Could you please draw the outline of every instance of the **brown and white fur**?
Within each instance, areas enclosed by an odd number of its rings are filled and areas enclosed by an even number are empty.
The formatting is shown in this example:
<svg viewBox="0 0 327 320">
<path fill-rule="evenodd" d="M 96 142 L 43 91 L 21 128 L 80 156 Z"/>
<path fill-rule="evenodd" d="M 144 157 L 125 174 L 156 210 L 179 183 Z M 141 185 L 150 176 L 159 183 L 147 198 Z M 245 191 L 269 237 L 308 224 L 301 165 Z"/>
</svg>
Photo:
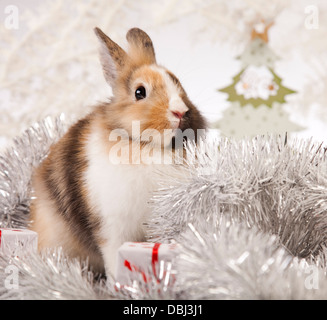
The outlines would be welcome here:
<svg viewBox="0 0 327 320">
<path fill-rule="evenodd" d="M 129 138 L 124 142 L 132 149 L 140 146 L 139 137 L 133 137 L 131 124 L 133 120 L 139 120 L 141 124 L 141 131 L 153 128 L 162 133 L 164 129 L 205 129 L 205 121 L 195 106 L 191 103 L 178 79 L 169 71 L 156 63 L 154 48 L 151 40 L 145 32 L 136 28 L 129 30 L 126 37 L 129 44 L 128 54 L 100 30 L 96 27 L 95 32 L 101 43 L 100 56 L 105 78 L 113 89 L 113 100 L 109 103 L 103 103 L 95 108 L 93 112 L 73 125 L 59 142 L 52 146 L 49 155 L 35 172 L 33 182 L 36 197 L 31 206 L 31 228 L 39 234 L 39 250 L 61 246 L 67 254 L 74 257 L 88 258 L 94 270 L 114 273 L 117 248 L 125 241 L 143 241 L 145 236 L 143 225 L 150 212 L 148 202 L 152 193 L 157 186 L 156 165 L 143 163 L 133 163 L 133 155 L 126 155 L 128 164 L 115 164 L 110 161 L 109 154 L 116 142 L 108 139 L 111 132 L 115 129 L 121 128 L 128 132 Z M 136 100 L 135 91 L 140 85 L 146 89 L 146 98 Z M 142 150 L 150 146 L 146 143 L 141 143 Z M 159 143 L 154 147 L 162 149 L 163 145 Z M 171 134 L 170 141 L 175 137 Z"/>
</svg>

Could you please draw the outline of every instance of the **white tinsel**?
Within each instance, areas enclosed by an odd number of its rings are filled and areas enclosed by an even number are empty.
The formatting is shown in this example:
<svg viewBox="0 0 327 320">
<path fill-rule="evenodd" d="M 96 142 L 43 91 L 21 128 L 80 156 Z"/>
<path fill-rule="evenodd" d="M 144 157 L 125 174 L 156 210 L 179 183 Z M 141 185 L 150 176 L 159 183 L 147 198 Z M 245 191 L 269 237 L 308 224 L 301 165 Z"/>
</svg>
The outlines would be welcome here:
<svg viewBox="0 0 327 320">
<path fill-rule="evenodd" d="M 88 266 L 86 262 L 81 262 L 76 259 L 69 259 L 64 253 L 60 247 L 56 250 L 49 250 L 41 254 L 35 253 L 23 254 L 13 258 L 7 257 L 0 257 L 0 282 L 5 284 L 5 280 L 8 275 L 5 271 L 8 266 L 17 270 L 18 277 L 17 282 L 18 288 L 4 287 L 0 289 L 0 295 L 1 299 L 56 299 L 60 300 L 75 299 L 109 299 L 113 297 L 105 286 L 104 282 L 100 280 L 96 281 L 94 274 L 88 270 Z"/>
<path fill-rule="evenodd" d="M 112 277 L 104 278 L 94 274 L 89 270 L 87 262 L 68 258 L 60 248 L 39 254 L 20 254 L 15 258 L 2 255 L 0 261 L 0 280 L 3 284 L 7 276 L 6 269 L 10 265 L 17 269 L 19 276 L 19 289 L 0 288 L 0 299 L 324 299 L 327 293 L 326 269 L 327 191 L 326 149 L 309 141 L 288 142 L 285 136 L 261 136 L 254 139 L 238 141 L 212 138 L 200 142 L 198 146 L 188 144 L 187 162 L 184 170 L 176 169 L 176 173 L 170 177 L 163 177 L 162 188 L 152 197 L 153 215 L 148 222 L 149 240 L 164 241 L 172 238 L 181 245 L 172 264 L 165 261 L 159 261 L 159 279 L 152 275 L 150 265 L 147 271 L 149 281 L 145 282 L 143 276 L 124 284 L 116 283 Z M 48 118 L 29 129 L 26 133 L 16 139 L 15 144 L 1 156 L 0 202 L 1 206 L 0 225 L 26 227 L 28 223 L 28 206 L 31 197 L 30 180 L 33 169 L 47 154 L 51 144 L 61 137 L 67 127 L 65 120 Z"/>
<path fill-rule="evenodd" d="M 262 136 L 251 140 L 243 140 L 239 141 L 224 139 L 209 139 L 197 146 L 189 144 L 187 158 L 187 176 L 183 179 L 177 179 L 172 175 L 169 187 L 162 188 L 153 199 L 154 215 L 149 227 L 150 238 L 154 241 L 164 241 L 177 238 L 190 222 L 196 224 L 200 217 L 215 223 L 228 212 L 233 220 L 246 223 L 250 227 L 255 227 L 268 234 L 277 235 L 280 242 L 294 255 L 305 258 L 312 258 L 323 253 L 327 239 L 327 163 L 325 154 L 326 150 L 322 145 L 316 145 L 308 141 L 295 141 L 291 143 L 287 142 L 287 136 Z"/>
<path fill-rule="evenodd" d="M 218 227 L 204 221 L 195 229 L 193 225 L 189 223 L 189 229 L 182 237 L 180 241 L 183 245 L 182 252 L 177 263 L 177 280 L 176 287 L 182 288 L 186 298 L 191 299 L 305 299 L 326 299 L 327 291 L 326 269 L 317 265 L 291 256 L 285 249 L 278 246 L 278 241 L 275 237 L 259 232 L 256 227 L 251 229 L 244 224 L 233 223 L 227 219 L 223 219 L 223 223 Z"/>
<path fill-rule="evenodd" d="M 28 219 L 29 208 L 31 197 L 31 178 L 34 168 L 38 166 L 46 156 L 48 154 L 50 146 L 60 138 L 67 130 L 68 124 L 63 115 L 56 118 L 47 118 L 31 127 L 20 136 L 13 140 L 13 145 L 6 150 L 0 157 L 0 227 L 14 227 L 12 228 L 26 227 Z"/>
</svg>

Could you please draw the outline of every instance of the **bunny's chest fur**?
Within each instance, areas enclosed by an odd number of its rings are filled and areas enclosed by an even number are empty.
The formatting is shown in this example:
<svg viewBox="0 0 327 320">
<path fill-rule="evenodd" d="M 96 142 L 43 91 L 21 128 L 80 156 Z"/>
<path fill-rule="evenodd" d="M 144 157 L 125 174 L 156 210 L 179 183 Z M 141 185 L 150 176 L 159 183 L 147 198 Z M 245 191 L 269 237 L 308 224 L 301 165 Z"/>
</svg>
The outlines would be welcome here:
<svg viewBox="0 0 327 320">
<path fill-rule="evenodd" d="M 103 146 L 103 142 L 98 134 L 94 133 L 90 137 L 87 145 L 88 163 L 88 167 L 85 173 L 85 180 L 91 206 L 93 210 L 96 214 L 100 215 L 102 228 L 105 230 L 116 233 L 115 228 L 119 228 L 120 232 L 126 234 L 132 240 L 137 241 L 142 239 L 143 235 L 143 223 L 150 213 L 149 201 L 152 193 L 157 186 L 158 180 L 156 177 L 156 167 L 152 165 L 134 164 L 114 164 L 109 161 L 109 154 Z"/>
</svg>

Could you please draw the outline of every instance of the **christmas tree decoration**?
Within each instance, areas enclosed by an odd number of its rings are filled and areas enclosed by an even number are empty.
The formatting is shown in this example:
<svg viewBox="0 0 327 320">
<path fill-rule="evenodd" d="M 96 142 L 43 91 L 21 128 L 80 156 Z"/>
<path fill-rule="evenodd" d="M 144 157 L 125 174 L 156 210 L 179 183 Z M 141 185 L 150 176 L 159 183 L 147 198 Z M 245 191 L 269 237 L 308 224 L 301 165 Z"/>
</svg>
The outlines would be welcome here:
<svg viewBox="0 0 327 320">
<path fill-rule="evenodd" d="M 229 94 L 227 100 L 231 102 L 231 106 L 223 112 L 223 117 L 215 125 L 224 136 L 232 136 L 237 138 L 241 138 L 245 136 L 253 136 L 257 134 L 276 133 L 281 133 L 297 131 L 302 129 L 300 126 L 290 121 L 288 115 L 283 109 L 283 104 L 286 103 L 285 97 L 296 92 L 284 86 L 281 78 L 275 73 L 274 68 L 275 62 L 278 58 L 268 46 L 268 31 L 272 24 L 272 22 L 266 26 L 261 24 L 252 30 L 252 39 L 250 43 L 239 58 L 242 64 L 242 69 L 233 79 L 232 84 L 218 91 Z"/>
<path fill-rule="evenodd" d="M 228 93 L 228 101 L 234 102 L 238 101 L 242 107 L 249 104 L 256 108 L 263 104 L 272 108 L 272 102 L 285 103 L 285 96 L 296 92 L 281 85 L 282 79 L 276 75 L 271 66 L 274 62 L 275 58 L 274 54 L 267 55 L 261 50 L 257 52 L 256 48 L 267 48 L 264 42 L 260 39 L 256 39 L 251 44 L 251 45 L 240 58 L 244 66 L 241 72 L 236 75 L 233 79 L 233 84 L 218 91 Z M 253 49 L 253 53 L 247 53 Z"/>
<path fill-rule="evenodd" d="M 230 107 L 223 112 L 223 118 L 216 123 L 216 126 L 224 136 L 232 137 L 237 139 L 241 139 L 246 136 L 255 136 L 260 134 L 293 132 L 298 131 L 303 128 L 289 120 L 289 115 L 284 110 L 282 105 L 274 102 L 271 107 L 263 105 L 255 109 L 252 105 L 246 105 L 243 107 L 237 102 L 233 102 Z"/>
<path fill-rule="evenodd" d="M 220 41 L 223 43 L 227 43 L 235 48 L 242 48 L 248 43 L 251 38 L 253 39 L 256 32 L 261 35 L 259 36 L 264 40 L 267 35 L 265 31 L 266 26 L 270 26 L 281 13 L 292 6 L 292 0 L 273 0 L 268 2 L 263 0 L 249 1 L 235 0 L 228 2 L 209 0 L 201 1 L 202 5 L 199 11 L 204 17 L 203 25 L 201 25 L 201 31 L 205 30 L 207 33 L 211 34 L 215 41 Z"/>
</svg>

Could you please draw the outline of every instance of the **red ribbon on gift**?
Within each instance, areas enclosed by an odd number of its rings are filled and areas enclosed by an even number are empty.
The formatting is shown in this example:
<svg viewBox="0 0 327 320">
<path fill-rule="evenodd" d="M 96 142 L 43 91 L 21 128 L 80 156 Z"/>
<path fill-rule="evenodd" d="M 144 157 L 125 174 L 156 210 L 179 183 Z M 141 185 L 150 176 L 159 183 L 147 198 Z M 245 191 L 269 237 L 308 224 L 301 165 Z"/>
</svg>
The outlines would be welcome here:
<svg viewBox="0 0 327 320">
<path fill-rule="evenodd" d="M 153 273 L 158 283 L 160 280 L 157 275 L 156 266 L 159 260 L 159 248 L 161 244 L 159 243 L 155 243 L 152 249 L 152 257 L 151 261 Z M 134 271 L 133 270 L 141 273 L 145 282 L 147 282 L 147 279 L 145 273 L 139 269 L 139 268 L 134 265 L 133 265 L 127 260 L 124 261 L 124 266 L 128 268 L 130 271 Z"/>
<path fill-rule="evenodd" d="M 157 276 L 156 269 L 156 264 L 157 264 L 159 259 L 158 258 L 159 248 L 161 244 L 159 243 L 155 243 L 153 248 L 152 251 L 152 267 L 153 273 L 158 283 L 159 281 L 159 280 Z"/>
<path fill-rule="evenodd" d="M 127 260 L 124 261 L 124 266 L 128 268 L 131 272 L 132 271 L 140 272 L 143 278 L 144 282 L 147 282 L 147 280 L 146 276 L 144 272 L 134 265 L 133 265 Z"/>
</svg>

